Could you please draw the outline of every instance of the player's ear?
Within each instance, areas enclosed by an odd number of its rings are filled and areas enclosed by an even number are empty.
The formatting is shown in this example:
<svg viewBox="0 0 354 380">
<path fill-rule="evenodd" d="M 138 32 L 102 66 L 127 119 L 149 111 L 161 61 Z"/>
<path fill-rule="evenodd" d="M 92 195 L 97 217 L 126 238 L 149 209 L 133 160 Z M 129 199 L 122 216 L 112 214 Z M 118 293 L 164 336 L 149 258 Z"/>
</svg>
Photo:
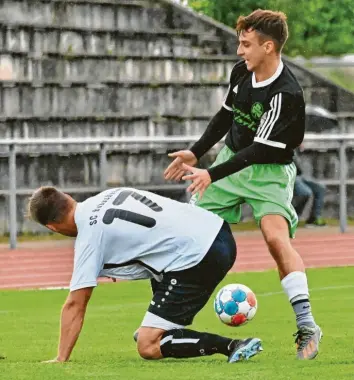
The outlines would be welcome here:
<svg viewBox="0 0 354 380">
<path fill-rule="evenodd" d="M 264 42 L 263 46 L 265 50 L 266 55 L 267 54 L 269 54 L 274 51 L 275 51 L 275 45 L 274 41 L 270 40 L 268 40 Z"/>
</svg>

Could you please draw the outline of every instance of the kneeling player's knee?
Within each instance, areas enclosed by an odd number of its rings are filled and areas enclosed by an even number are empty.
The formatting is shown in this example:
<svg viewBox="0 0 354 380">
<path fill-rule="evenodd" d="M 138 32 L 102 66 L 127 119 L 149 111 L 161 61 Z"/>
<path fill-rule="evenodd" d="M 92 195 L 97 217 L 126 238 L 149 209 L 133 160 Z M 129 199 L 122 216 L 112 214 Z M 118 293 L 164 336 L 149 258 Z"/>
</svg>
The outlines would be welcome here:
<svg viewBox="0 0 354 380">
<path fill-rule="evenodd" d="M 139 340 L 138 339 L 138 344 L 137 346 L 138 352 L 141 358 L 148 360 L 153 360 L 160 359 L 161 357 L 161 353 L 160 349 L 159 344 L 150 342 L 146 342 Z"/>
</svg>

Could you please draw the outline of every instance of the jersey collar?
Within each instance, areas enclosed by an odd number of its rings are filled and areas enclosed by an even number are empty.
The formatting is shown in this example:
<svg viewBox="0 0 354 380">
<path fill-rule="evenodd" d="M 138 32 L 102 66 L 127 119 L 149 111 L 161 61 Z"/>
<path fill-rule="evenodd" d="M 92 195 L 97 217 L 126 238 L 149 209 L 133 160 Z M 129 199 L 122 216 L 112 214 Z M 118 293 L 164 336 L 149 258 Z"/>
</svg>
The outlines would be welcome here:
<svg viewBox="0 0 354 380">
<path fill-rule="evenodd" d="M 283 69 L 284 65 L 281 59 L 280 62 L 276 71 L 271 77 L 265 80 L 260 82 L 256 82 L 255 73 L 252 73 L 252 87 L 255 88 L 264 87 L 270 84 L 276 80 L 280 75 Z"/>
</svg>

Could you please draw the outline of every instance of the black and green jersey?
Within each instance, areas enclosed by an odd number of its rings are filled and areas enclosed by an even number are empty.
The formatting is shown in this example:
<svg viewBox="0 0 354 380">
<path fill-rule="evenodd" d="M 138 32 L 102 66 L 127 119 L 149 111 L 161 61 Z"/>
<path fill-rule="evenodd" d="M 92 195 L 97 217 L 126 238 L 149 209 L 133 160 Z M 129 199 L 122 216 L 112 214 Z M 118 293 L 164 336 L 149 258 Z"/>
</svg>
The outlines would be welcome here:
<svg viewBox="0 0 354 380">
<path fill-rule="evenodd" d="M 255 142 L 282 149 L 279 155 L 280 163 L 286 164 L 292 161 L 294 150 L 303 140 L 305 129 L 305 106 L 302 88 L 289 68 L 281 61 L 279 67 L 272 77 L 262 82 L 256 82 L 255 75 L 246 69 L 246 65 L 243 61 L 236 64 L 231 72 L 229 88 L 223 104 L 224 108 L 233 113 L 233 120 L 232 125 L 226 137 L 226 144 L 232 151 L 237 152 L 249 146 Z"/>
<path fill-rule="evenodd" d="M 226 161 L 208 169 L 212 183 L 254 164 L 276 164 L 285 165 L 293 163 L 294 149 L 300 145 L 303 139 L 305 130 L 305 106 L 302 88 L 288 67 L 281 62 L 273 76 L 263 82 L 256 82 L 254 73 L 248 71 L 243 61 L 236 64 L 231 72 L 229 88 L 221 108 L 209 123 L 206 130 L 201 137 L 190 149 L 199 160 L 213 145 L 226 135 L 226 146 L 236 154 Z"/>
</svg>

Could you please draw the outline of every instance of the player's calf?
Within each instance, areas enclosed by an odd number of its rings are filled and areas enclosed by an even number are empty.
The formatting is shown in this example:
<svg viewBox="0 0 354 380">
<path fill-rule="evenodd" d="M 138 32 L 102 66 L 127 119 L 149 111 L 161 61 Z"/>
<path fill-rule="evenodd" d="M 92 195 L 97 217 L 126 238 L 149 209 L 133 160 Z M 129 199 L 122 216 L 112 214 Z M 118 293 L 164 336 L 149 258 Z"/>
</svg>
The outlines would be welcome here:
<svg viewBox="0 0 354 380">
<path fill-rule="evenodd" d="M 320 331 L 313 317 L 309 297 L 309 292 L 306 273 L 305 274 L 304 265 L 300 256 L 292 247 L 289 240 L 288 229 L 285 219 L 274 216 L 269 216 L 262 219 L 262 231 L 270 251 L 278 266 L 279 272 L 282 279 L 281 284 L 293 308 L 296 319 L 297 331 L 298 358 L 312 359 L 318 354 L 318 347 L 321 336 L 318 331 Z"/>
<path fill-rule="evenodd" d="M 161 335 L 159 341 L 152 339 L 145 335 L 147 331 L 143 331 L 143 334 L 139 333 L 138 342 L 138 351 L 141 357 L 145 359 L 178 358 L 189 358 L 219 354 L 225 355 L 230 363 L 246 360 L 255 355 L 262 350 L 260 338 L 251 338 L 243 340 L 235 340 L 214 334 L 199 332 L 187 329 L 174 329 L 165 332 Z"/>
</svg>

